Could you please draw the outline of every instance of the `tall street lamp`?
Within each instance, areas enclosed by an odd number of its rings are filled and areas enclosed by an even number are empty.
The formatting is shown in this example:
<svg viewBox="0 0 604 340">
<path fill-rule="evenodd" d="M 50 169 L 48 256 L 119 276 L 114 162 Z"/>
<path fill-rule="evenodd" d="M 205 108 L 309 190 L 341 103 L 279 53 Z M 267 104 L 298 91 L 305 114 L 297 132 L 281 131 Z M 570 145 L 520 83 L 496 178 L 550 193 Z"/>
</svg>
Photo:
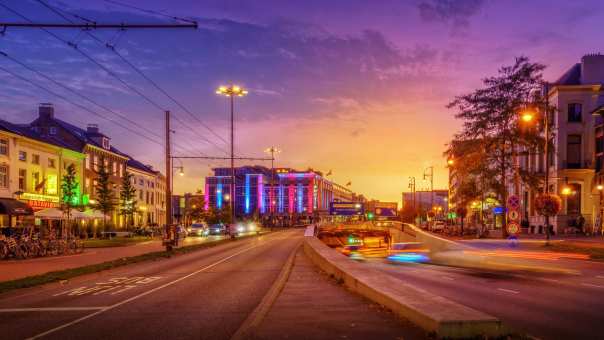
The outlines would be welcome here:
<svg viewBox="0 0 604 340">
<path fill-rule="evenodd" d="M 221 86 L 216 90 L 216 94 L 225 96 L 230 98 L 230 139 L 231 145 L 230 150 L 231 180 L 230 193 L 231 199 L 230 203 L 231 209 L 231 228 L 234 228 L 235 218 L 236 190 L 235 176 L 234 159 L 234 97 L 242 97 L 248 94 L 248 91 L 243 88 L 243 87 L 235 85 L 228 86 Z"/>
<path fill-rule="evenodd" d="M 545 141 L 544 146 L 544 157 L 545 161 L 544 172 L 544 181 L 543 194 L 549 194 L 549 144 L 550 140 L 549 121 L 549 83 L 545 82 L 543 85 L 545 99 L 545 103 L 542 118 L 543 116 L 544 134 Z M 520 113 L 520 118 L 523 123 L 530 123 L 535 120 L 538 113 L 530 109 L 527 109 Z M 549 243 L 550 236 L 549 221 L 549 216 L 545 215 L 546 235 L 546 239 Z"/>
</svg>

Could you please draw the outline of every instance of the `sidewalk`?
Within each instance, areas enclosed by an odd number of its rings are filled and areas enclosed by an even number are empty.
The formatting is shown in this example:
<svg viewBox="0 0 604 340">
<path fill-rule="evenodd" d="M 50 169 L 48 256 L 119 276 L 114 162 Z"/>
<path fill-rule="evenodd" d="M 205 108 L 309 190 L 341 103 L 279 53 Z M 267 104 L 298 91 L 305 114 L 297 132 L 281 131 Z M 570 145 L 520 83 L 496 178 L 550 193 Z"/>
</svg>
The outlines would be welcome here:
<svg viewBox="0 0 604 340">
<path fill-rule="evenodd" d="M 295 263 L 287 283 L 257 331 L 254 338 L 261 339 L 421 339 L 427 338 L 423 331 L 409 323 L 403 322 L 390 312 L 378 305 L 350 292 L 313 266 L 304 253 L 300 248 L 295 259 Z"/>
<path fill-rule="evenodd" d="M 69 269 L 101 263 L 126 257 L 141 255 L 147 253 L 165 250 L 160 239 L 131 245 L 118 247 L 96 248 L 85 249 L 83 253 L 79 254 L 47 257 L 37 258 L 25 260 L 18 260 L 0 261 L 0 282 L 18 279 L 30 276 L 43 274 L 49 272 Z M 183 245 L 192 245 L 199 244 L 214 240 L 220 239 L 221 235 L 214 237 L 199 238 L 191 237 L 186 238 Z"/>
</svg>

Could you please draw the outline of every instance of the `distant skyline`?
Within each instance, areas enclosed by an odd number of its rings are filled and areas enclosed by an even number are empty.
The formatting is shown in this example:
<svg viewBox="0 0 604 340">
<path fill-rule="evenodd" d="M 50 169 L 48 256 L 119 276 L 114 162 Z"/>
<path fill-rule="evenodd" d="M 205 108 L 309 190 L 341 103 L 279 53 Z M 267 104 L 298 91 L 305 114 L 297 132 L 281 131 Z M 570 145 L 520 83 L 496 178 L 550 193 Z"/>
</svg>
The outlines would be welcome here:
<svg viewBox="0 0 604 340">
<path fill-rule="evenodd" d="M 409 176 L 416 176 L 418 190 L 430 187 L 422 178 L 423 169 L 435 166 L 435 188 L 447 187 L 446 160 L 441 156 L 446 144 L 461 125 L 445 106 L 455 96 L 479 87 L 482 78 L 495 74 L 499 67 L 510 64 L 521 54 L 546 65 L 545 78 L 553 81 L 586 54 L 601 52 L 602 34 L 596 29 L 604 17 L 604 1 L 499 1 L 489 0 L 345 1 L 197 1 L 121 0 L 117 2 L 198 20 L 199 30 L 131 30 L 119 35 L 114 31 L 92 31 L 104 41 L 117 43 L 117 50 L 192 111 L 226 141 L 228 137 L 228 101 L 213 94 L 218 85 L 235 83 L 247 87 L 251 94 L 236 101 L 236 154 L 242 156 L 262 157 L 264 148 L 274 145 L 282 149 L 275 166 L 332 171 L 334 180 L 341 184 L 352 181 L 351 189 L 370 198 L 399 202 Z M 40 30 L 10 28 L 0 39 L 0 50 L 70 86 L 163 136 L 163 112 L 140 98 L 68 46 Z M 19 123 L 31 121 L 37 114 L 38 102 L 53 102 L 58 117 L 83 127 L 96 122 L 118 148 L 163 172 L 163 148 L 46 93 L 1 71 L 0 118 Z M 52 30 L 64 39 L 74 43 L 162 106 L 172 111 L 179 119 L 225 150 L 229 147 L 197 123 L 109 51 L 78 31 Z M 45 1 L 75 21 L 69 12 L 100 22 L 165 22 L 165 18 L 103 1 Z M 175 193 L 203 189 L 203 177 L 215 166 L 226 166 L 227 162 L 184 161 L 186 177 L 175 177 Z M 203 141 L 175 120 L 175 141 L 193 153 L 225 156 L 225 152 Z M 10 0 L 1 2 L 36 21 L 65 22 L 62 18 L 35 1 Z M 46 86 L 83 105 L 88 104 L 0 56 L 0 66 Z M 24 21 L 13 14 L 0 7 L 0 21 Z M 128 124 L 106 112 L 107 117 Z M 271 162 L 255 162 L 269 167 Z"/>
</svg>

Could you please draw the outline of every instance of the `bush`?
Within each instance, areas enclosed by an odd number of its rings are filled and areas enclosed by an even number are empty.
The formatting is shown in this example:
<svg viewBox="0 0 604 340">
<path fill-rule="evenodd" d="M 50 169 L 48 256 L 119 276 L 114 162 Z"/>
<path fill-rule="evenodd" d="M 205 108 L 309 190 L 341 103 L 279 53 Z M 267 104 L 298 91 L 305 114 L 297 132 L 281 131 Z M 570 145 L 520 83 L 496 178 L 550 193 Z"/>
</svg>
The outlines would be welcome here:
<svg viewBox="0 0 604 340">
<path fill-rule="evenodd" d="M 558 195 L 552 194 L 546 193 L 548 194 L 541 194 L 536 197 L 534 202 L 536 210 L 540 215 L 545 216 L 555 216 L 561 209 L 562 203 L 561 199 Z"/>
</svg>

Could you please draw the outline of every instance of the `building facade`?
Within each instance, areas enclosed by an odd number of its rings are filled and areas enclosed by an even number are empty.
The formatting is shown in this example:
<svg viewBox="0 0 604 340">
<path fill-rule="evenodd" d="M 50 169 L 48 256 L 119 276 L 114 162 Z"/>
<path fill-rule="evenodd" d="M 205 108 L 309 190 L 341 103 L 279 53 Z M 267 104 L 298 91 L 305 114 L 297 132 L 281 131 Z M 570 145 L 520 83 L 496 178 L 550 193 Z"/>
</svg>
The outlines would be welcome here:
<svg viewBox="0 0 604 340">
<path fill-rule="evenodd" d="M 325 178 L 321 172 L 312 170 L 300 171 L 288 168 L 276 168 L 273 176 L 271 169 L 261 166 L 246 166 L 235 168 L 235 186 L 234 194 L 231 188 L 230 168 L 214 168 L 214 176 L 206 176 L 205 187 L 205 201 L 206 209 L 213 208 L 219 209 L 228 208 L 233 201 L 231 196 L 235 194 L 235 209 L 237 217 L 267 216 L 295 216 L 307 218 L 329 215 L 329 202 L 338 201 L 350 201 L 362 199 L 361 195 L 357 196 L 350 190 Z"/>
<path fill-rule="evenodd" d="M 562 210 L 558 215 L 549 220 L 555 233 L 575 232 L 578 228 L 588 232 L 601 222 L 600 207 L 600 192 L 596 172 L 601 170 L 602 145 L 601 140 L 601 118 L 598 109 L 604 102 L 604 92 L 602 88 L 604 81 L 604 55 L 586 55 L 555 82 L 549 85 L 547 96 L 550 104 L 557 108 L 550 113 L 550 118 L 554 147 L 550 154 L 548 165 L 546 167 L 544 155 L 529 155 L 520 160 L 520 167 L 540 173 L 549 172 L 549 191 L 560 195 L 563 201 Z M 527 218 L 530 232 L 544 232 L 544 218 L 536 213 L 532 203 L 537 193 L 524 186 L 521 196 L 524 214 Z M 601 143 L 597 143 L 597 132 Z M 599 157 L 600 163 L 595 161 Z"/>
<path fill-rule="evenodd" d="M 166 224 L 165 183 L 165 178 L 160 172 L 156 171 L 150 166 L 130 158 L 127 162 L 126 171 L 132 175 L 132 185 L 136 192 L 137 212 L 134 217 L 134 226 L 161 225 Z"/>
</svg>

